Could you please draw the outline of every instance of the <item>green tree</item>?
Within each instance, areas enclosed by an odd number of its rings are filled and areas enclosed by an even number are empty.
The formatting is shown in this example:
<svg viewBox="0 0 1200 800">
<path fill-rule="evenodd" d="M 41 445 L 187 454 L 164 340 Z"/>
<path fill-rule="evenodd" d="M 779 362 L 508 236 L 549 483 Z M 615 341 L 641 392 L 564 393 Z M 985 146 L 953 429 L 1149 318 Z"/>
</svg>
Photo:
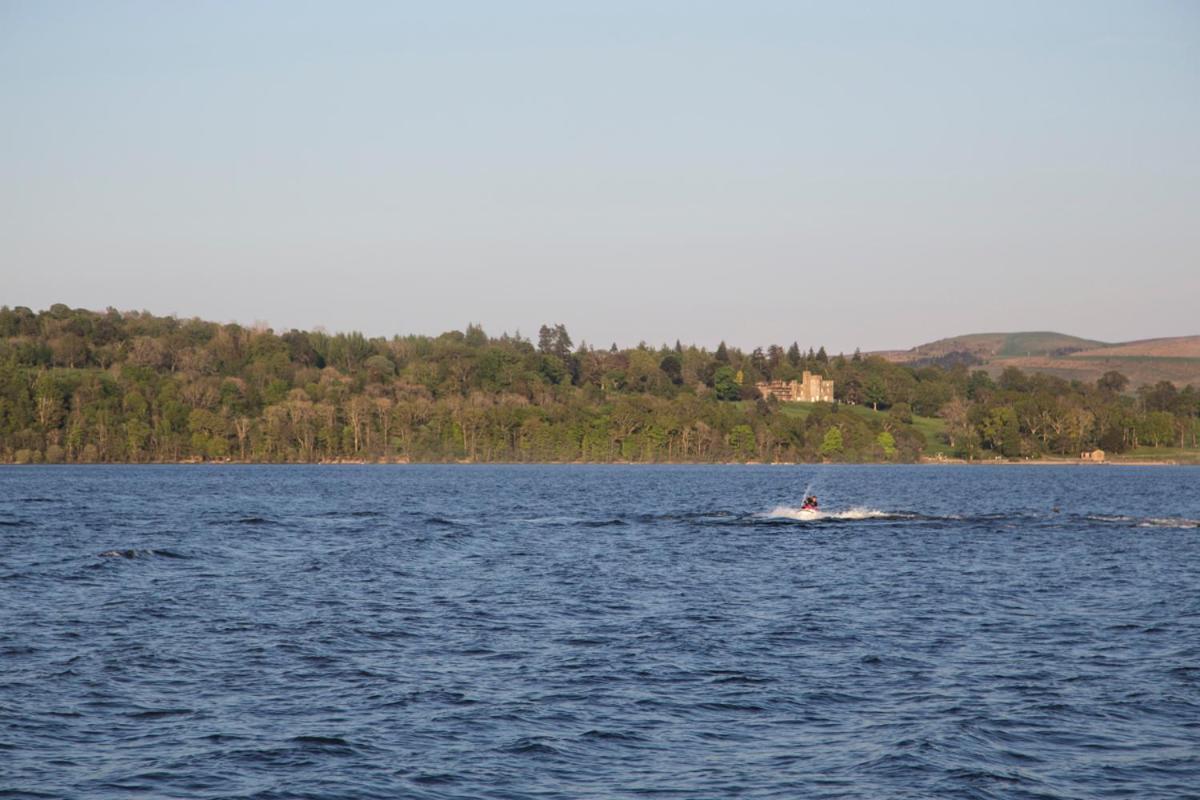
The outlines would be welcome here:
<svg viewBox="0 0 1200 800">
<path fill-rule="evenodd" d="M 1020 432 L 1017 416 L 1013 407 L 1003 406 L 991 408 L 979 425 L 980 437 L 986 446 L 1006 457 L 1014 457 L 1020 455 Z"/>
<path fill-rule="evenodd" d="M 488 338 L 480 324 L 468 324 L 465 336 L 465 343 L 470 347 L 478 349 L 488 345 Z"/>
<path fill-rule="evenodd" d="M 364 365 L 366 367 L 370 381 L 377 383 L 383 382 L 391 379 L 395 374 L 395 366 L 391 360 L 384 356 L 380 355 L 374 355 L 367 358 Z"/>
<path fill-rule="evenodd" d="M 746 424 L 741 424 L 734 427 L 731 432 L 729 438 L 730 445 L 734 452 L 735 456 L 741 460 L 748 460 L 756 456 L 756 440 L 753 428 Z"/>
<path fill-rule="evenodd" d="M 1101 378 L 1097 380 L 1097 387 L 1103 391 L 1115 394 L 1122 392 L 1129 383 L 1129 379 L 1124 375 L 1117 371 L 1107 371 Z"/>
<path fill-rule="evenodd" d="M 819 451 L 822 457 L 829 458 L 841 454 L 844 446 L 842 430 L 839 427 L 835 426 L 828 429 L 823 438 Z"/>
<path fill-rule="evenodd" d="M 669 353 L 660 360 L 659 367 L 667 376 L 673 384 L 678 385 L 682 383 L 682 362 L 679 356 L 675 353 Z"/>
<path fill-rule="evenodd" d="M 741 386 L 737 380 L 737 374 L 731 366 L 722 366 L 715 371 L 713 376 L 715 394 L 718 400 L 738 400 L 741 396 Z"/>
<path fill-rule="evenodd" d="M 865 387 L 863 391 L 863 399 L 872 406 L 872 409 L 877 411 L 880 404 L 888 405 L 888 395 L 887 388 L 882 378 L 876 374 L 872 374 L 868 379 Z"/>
<path fill-rule="evenodd" d="M 1169 445 L 1175 437 L 1175 417 L 1166 411 L 1152 411 L 1144 416 L 1138 427 L 1138 435 L 1140 440 L 1155 448 L 1165 445 Z"/>
</svg>

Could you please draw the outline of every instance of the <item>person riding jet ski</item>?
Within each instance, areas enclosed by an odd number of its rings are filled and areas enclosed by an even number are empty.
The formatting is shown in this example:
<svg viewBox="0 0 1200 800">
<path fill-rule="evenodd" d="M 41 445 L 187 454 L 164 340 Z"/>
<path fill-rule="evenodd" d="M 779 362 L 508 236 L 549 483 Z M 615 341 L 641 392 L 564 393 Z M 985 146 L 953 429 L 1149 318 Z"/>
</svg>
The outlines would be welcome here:
<svg viewBox="0 0 1200 800">
<path fill-rule="evenodd" d="M 817 499 L 815 495 L 808 495 L 804 500 L 801 510 L 812 511 L 817 511 L 819 508 Z"/>
</svg>

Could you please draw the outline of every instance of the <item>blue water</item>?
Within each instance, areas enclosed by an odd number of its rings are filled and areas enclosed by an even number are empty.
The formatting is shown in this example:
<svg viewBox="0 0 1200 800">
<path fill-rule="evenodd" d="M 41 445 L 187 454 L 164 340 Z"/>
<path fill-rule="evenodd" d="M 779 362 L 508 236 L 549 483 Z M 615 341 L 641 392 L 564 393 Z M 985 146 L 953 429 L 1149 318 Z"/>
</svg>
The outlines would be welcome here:
<svg viewBox="0 0 1200 800">
<path fill-rule="evenodd" d="M 1172 798 L 1200 796 L 1200 469 L 1096 467 L 478 467 L 180 467 L 23 467 L 0 471 L 0 798 L 504 798 L 663 797 L 881 798 Z M 819 495 L 826 518 L 792 519 L 806 487 Z"/>
</svg>

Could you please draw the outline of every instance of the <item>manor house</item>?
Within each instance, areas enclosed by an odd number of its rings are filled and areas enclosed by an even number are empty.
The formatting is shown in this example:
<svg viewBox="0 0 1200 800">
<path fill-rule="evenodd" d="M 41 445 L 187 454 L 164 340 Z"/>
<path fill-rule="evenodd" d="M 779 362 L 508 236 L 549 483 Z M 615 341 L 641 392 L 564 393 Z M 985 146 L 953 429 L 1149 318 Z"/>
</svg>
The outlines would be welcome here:
<svg viewBox="0 0 1200 800">
<path fill-rule="evenodd" d="M 756 384 L 764 400 L 773 395 L 785 403 L 833 403 L 833 381 L 824 379 L 819 375 L 814 375 L 806 369 L 799 380 L 771 380 L 766 383 Z"/>
<path fill-rule="evenodd" d="M 764 399 L 774 396 L 782 402 L 834 402 L 834 380 L 824 379 L 819 374 L 812 374 L 807 370 L 803 372 L 801 380 L 760 382 L 755 385 Z"/>
</svg>

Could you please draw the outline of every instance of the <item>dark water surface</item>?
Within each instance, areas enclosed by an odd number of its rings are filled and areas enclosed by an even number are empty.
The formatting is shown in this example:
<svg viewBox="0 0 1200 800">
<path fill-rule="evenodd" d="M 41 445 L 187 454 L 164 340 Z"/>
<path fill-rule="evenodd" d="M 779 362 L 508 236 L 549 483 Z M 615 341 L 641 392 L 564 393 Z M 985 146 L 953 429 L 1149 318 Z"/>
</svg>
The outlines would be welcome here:
<svg viewBox="0 0 1200 800">
<path fill-rule="evenodd" d="M 10 468 L 0 471 L 0 797 L 515 798 L 633 797 L 924 798 L 1172 798 L 1200 796 L 1200 469 L 1097 467 L 237 467 Z M 831 516 L 801 521 L 792 510 L 810 485 Z"/>
</svg>

